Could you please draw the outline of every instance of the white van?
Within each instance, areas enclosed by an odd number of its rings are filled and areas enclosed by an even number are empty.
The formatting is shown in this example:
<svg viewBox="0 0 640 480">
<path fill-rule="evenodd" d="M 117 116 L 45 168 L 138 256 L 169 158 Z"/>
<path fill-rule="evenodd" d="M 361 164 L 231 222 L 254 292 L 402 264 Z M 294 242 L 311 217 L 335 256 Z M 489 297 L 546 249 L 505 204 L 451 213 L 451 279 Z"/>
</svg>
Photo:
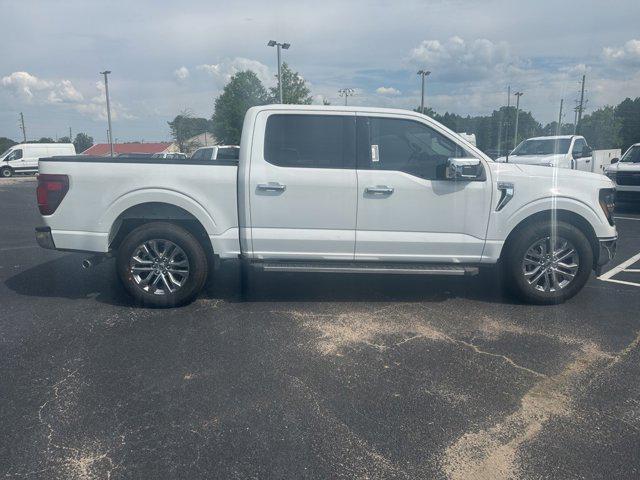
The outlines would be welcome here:
<svg viewBox="0 0 640 480">
<path fill-rule="evenodd" d="M 0 177 L 8 178 L 17 173 L 38 173 L 38 159 L 55 156 L 61 156 L 76 155 L 75 146 L 71 143 L 25 143 L 12 146 L 0 156 Z"/>
</svg>

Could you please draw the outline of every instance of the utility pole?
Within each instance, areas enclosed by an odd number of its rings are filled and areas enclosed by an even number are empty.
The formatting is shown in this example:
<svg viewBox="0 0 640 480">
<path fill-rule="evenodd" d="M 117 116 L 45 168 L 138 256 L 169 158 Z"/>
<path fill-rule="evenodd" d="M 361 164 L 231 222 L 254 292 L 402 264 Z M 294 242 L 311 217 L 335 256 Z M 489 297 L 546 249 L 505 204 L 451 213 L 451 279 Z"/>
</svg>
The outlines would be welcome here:
<svg viewBox="0 0 640 480">
<path fill-rule="evenodd" d="M 557 129 L 557 133 L 555 134 L 560 135 L 561 133 L 562 122 L 563 108 L 563 99 L 561 99 L 560 104 L 558 122 Z"/>
<path fill-rule="evenodd" d="M 508 87 L 508 97 L 507 106 L 509 109 L 510 105 L 511 89 L 510 84 Z"/>
<path fill-rule="evenodd" d="M 20 114 L 21 125 L 21 129 L 23 134 L 23 140 L 25 144 L 27 142 L 25 125 L 23 112 L 22 114 L 22 111 Z"/>
<path fill-rule="evenodd" d="M 279 103 L 283 105 L 283 87 L 281 73 L 281 49 L 289 49 L 291 45 L 288 43 L 281 43 L 274 40 L 270 40 L 267 45 L 270 47 L 277 47 L 278 86 L 279 86 Z"/>
<path fill-rule="evenodd" d="M 584 102 L 585 80 L 586 76 L 584 73 L 582 77 L 581 88 L 581 94 L 579 103 L 578 107 L 577 116 L 576 127 L 575 125 L 576 133 L 578 130 L 578 126 L 581 122 L 582 116 L 584 109 Z"/>
<path fill-rule="evenodd" d="M 73 143 L 72 130 L 70 126 L 69 128 L 69 138 L 71 143 Z"/>
<path fill-rule="evenodd" d="M 345 106 L 349 105 L 348 104 L 348 98 L 349 96 L 353 96 L 355 92 L 355 90 L 351 88 L 343 88 L 338 91 L 340 97 L 344 97 L 345 99 Z"/>
<path fill-rule="evenodd" d="M 107 111 L 108 123 L 109 140 L 110 150 L 110 156 L 114 158 L 113 136 L 111 119 L 110 104 L 109 92 L 108 87 L 108 75 L 112 72 L 107 70 L 99 73 L 104 76 L 105 90 Z"/>
<path fill-rule="evenodd" d="M 430 75 L 431 73 L 430 71 L 422 70 L 422 69 L 417 72 L 417 74 L 421 76 L 421 103 L 420 114 L 421 112 L 424 116 L 424 106 L 425 86 L 425 77 Z"/>
<path fill-rule="evenodd" d="M 519 112 L 519 102 L 520 98 L 523 94 L 523 92 L 515 92 L 514 94 L 516 97 L 516 110 L 514 134 L 514 149 L 517 145 L 518 128 Z"/>
</svg>

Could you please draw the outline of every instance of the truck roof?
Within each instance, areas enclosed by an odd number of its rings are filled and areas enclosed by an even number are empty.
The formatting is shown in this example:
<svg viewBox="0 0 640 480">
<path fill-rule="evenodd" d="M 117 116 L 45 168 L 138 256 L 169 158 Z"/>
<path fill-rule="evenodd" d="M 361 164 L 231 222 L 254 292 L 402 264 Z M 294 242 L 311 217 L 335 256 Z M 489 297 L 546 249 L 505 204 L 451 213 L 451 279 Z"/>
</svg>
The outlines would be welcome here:
<svg viewBox="0 0 640 480">
<path fill-rule="evenodd" d="M 270 111 L 285 110 L 289 111 L 293 110 L 310 111 L 316 111 L 320 110 L 342 112 L 360 112 L 402 114 L 412 113 L 416 115 L 423 115 L 418 112 L 408 109 L 394 109 L 388 108 L 366 107 L 359 106 L 309 105 L 276 104 L 275 104 L 251 107 L 260 111 Z"/>
<path fill-rule="evenodd" d="M 564 139 L 579 138 L 583 138 L 582 136 L 578 135 L 558 135 L 556 136 L 545 136 L 533 137 L 526 139 L 529 140 L 552 140 L 559 139 L 557 140 Z"/>
</svg>

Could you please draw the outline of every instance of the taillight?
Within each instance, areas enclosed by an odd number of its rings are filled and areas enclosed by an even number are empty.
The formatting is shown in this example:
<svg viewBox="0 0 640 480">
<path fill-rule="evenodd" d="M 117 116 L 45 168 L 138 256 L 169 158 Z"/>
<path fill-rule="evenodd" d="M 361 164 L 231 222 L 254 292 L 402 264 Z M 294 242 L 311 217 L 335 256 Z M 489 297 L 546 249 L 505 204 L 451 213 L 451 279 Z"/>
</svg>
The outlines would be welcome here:
<svg viewBox="0 0 640 480">
<path fill-rule="evenodd" d="M 37 199 L 39 210 L 42 215 L 49 215 L 53 214 L 62 201 L 69 189 L 69 180 L 67 175 L 49 174 L 38 174 Z"/>
</svg>

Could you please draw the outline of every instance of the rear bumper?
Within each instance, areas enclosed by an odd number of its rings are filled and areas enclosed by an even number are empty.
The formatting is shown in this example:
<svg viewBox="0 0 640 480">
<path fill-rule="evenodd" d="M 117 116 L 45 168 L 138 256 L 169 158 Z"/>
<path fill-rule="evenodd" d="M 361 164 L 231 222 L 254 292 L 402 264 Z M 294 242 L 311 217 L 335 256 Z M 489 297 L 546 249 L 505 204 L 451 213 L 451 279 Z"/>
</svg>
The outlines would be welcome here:
<svg viewBox="0 0 640 480">
<path fill-rule="evenodd" d="M 55 242 L 54 242 L 50 227 L 36 227 L 35 232 L 35 236 L 38 243 L 40 247 L 47 249 L 56 249 Z"/>
<path fill-rule="evenodd" d="M 613 260 L 615 256 L 617 248 L 617 237 L 611 238 L 599 239 L 599 250 L 597 260 L 596 271 L 596 275 L 600 275 L 602 267 Z"/>
</svg>

